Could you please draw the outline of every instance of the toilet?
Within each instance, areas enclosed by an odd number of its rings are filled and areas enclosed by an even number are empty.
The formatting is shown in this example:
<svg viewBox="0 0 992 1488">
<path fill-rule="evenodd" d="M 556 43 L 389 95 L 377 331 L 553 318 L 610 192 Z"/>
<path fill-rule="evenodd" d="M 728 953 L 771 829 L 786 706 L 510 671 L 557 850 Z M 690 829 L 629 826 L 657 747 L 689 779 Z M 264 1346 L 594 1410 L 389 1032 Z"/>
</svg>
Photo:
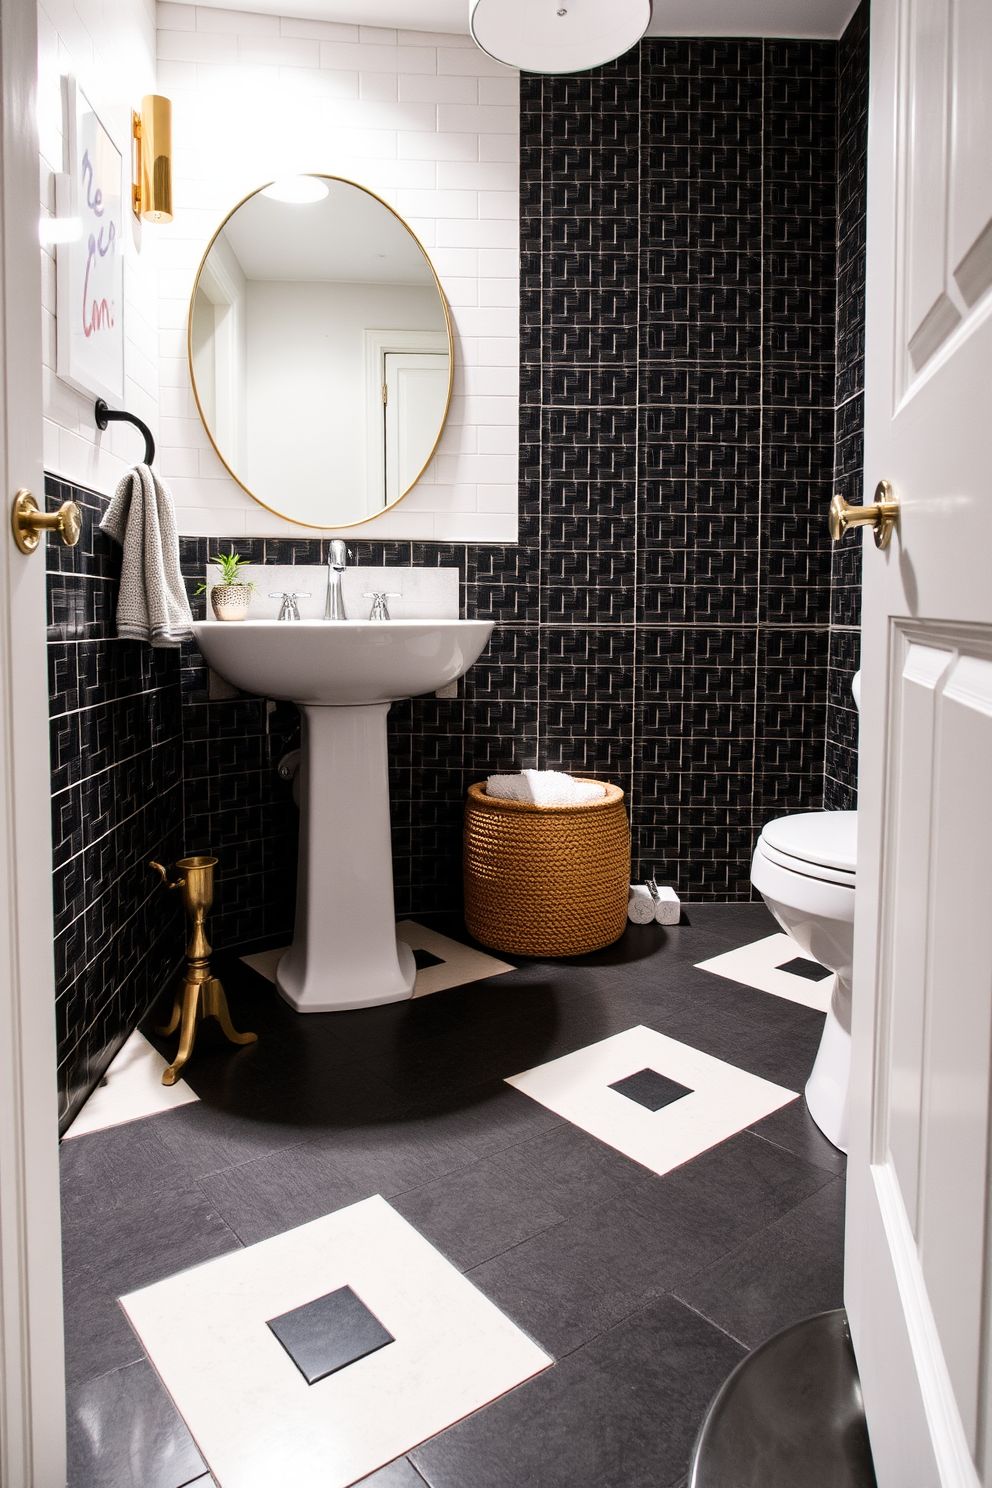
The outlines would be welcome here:
<svg viewBox="0 0 992 1488">
<path fill-rule="evenodd" d="M 850 1064 L 851 990 L 857 848 L 857 811 L 816 811 L 773 819 L 763 827 L 752 859 L 751 880 L 777 921 L 807 955 L 835 973 L 835 983 L 816 1059 L 805 1089 L 806 1104 L 814 1121 L 832 1144 L 846 1153 L 848 1138 L 847 1100 Z M 860 673 L 851 684 L 856 704 L 860 701 Z"/>
</svg>

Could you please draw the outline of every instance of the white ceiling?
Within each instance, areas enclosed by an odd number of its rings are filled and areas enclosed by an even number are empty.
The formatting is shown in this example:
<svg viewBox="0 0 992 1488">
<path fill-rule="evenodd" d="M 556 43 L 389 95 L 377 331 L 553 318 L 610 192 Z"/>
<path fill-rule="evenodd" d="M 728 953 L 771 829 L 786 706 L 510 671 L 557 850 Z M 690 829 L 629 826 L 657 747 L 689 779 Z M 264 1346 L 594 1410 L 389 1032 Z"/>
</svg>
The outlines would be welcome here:
<svg viewBox="0 0 992 1488">
<path fill-rule="evenodd" d="M 647 34 L 666 36 L 772 36 L 817 38 L 838 38 L 856 8 L 857 0 L 654 0 L 652 21 Z M 468 34 L 469 0 L 213 0 L 214 7 L 400 29 Z"/>
<path fill-rule="evenodd" d="M 317 203 L 287 204 L 256 194 L 236 210 L 223 232 L 249 280 L 289 280 L 433 285 L 433 275 L 424 254 L 403 223 L 375 197 L 353 185 L 329 179 L 329 195 Z"/>
</svg>

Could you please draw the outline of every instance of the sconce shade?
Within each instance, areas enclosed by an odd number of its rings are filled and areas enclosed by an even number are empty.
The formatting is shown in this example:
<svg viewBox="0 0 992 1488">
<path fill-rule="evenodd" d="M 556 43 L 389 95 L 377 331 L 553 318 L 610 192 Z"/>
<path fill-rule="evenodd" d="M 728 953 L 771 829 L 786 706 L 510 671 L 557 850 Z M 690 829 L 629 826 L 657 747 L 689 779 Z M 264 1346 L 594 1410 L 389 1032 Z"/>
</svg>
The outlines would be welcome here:
<svg viewBox="0 0 992 1488">
<path fill-rule="evenodd" d="M 469 0 L 471 35 L 481 49 L 498 61 L 536 74 L 563 74 L 585 71 L 616 59 L 636 44 L 645 33 L 651 18 L 651 0 Z"/>
<path fill-rule="evenodd" d="M 133 115 L 134 138 L 136 143 L 135 178 L 133 188 L 133 207 L 135 215 L 157 223 L 172 221 L 172 154 L 171 133 L 172 105 L 169 99 L 160 95 L 146 95 L 142 101 L 141 113 Z"/>
</svg>

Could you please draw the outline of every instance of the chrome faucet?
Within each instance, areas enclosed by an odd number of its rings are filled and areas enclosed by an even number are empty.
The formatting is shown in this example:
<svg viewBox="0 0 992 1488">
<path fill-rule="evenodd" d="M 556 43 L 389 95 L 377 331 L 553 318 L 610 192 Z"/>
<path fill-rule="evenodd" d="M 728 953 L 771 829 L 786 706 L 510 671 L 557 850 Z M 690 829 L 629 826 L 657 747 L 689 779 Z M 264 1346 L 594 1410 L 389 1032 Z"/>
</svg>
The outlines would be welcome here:
<svg viewBox="0 0 992 1488">
<path fill-rule="evenodd" d="M 310 592 L 271 592 L 269 597 L 281 598 L 282 602 L 278 617 L 278 621 L 300 621 L 301 618 L 297 603 L 298 598 L 310 598 Z"/>
<path fill-rule="evenodd" d="M 347 565 L 349 555 L 346 544 L 343 540 L 333 540 L 330 544 L 327 568 L 327 585 L 324 616 L 325 621 L 338 621 L 346 619 L 342 588 L 342 575 Z"/>
<path fill-rule="evenodd" d="M 388 599 L 402 596 L 397 592 L 385 591 L 373 591 L 365 593 L 363 597 L 372 599 L 373 603 L 369 617 L 370 621 L 388 621 L 390 617 L 387 605 Z"/>
</svg>

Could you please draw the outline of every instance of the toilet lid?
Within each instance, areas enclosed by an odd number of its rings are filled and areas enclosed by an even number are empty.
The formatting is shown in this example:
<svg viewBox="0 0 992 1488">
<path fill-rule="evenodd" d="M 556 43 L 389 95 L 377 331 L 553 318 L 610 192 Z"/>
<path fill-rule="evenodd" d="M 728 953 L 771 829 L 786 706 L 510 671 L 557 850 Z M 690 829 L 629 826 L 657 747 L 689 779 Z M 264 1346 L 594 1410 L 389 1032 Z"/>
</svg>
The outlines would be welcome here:
<svg viewBox="0 0 992 1488">
<path fill-rule="evenodd" d="M 766 824 L 760 835 L 767 844 L 778 852 L 806 863 L 854 874 L 857 857 L 857 811 L 819 811 L 778 818 Z"/>
</svg>

